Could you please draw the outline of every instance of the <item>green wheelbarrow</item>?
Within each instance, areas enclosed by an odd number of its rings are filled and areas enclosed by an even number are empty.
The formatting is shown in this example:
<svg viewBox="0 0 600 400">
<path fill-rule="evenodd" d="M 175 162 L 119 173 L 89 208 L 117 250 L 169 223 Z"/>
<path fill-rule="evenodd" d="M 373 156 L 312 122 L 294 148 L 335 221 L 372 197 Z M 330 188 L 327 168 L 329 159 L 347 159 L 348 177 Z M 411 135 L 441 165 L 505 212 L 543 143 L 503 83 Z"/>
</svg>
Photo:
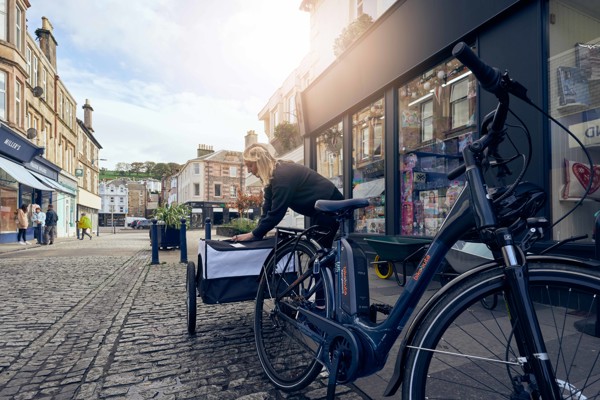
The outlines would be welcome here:
<svg viewBox="0 0 600 400">
<path fill-rule="evenodd" d="M 373 263 L 376 274 L 380 279 L 387 279 L 394 275 L 399 286 L 405 286 L 407 277 L 406 271 L 408 263 L 413 263 L 418 262 L 432 241 L 432 239 L 419 237 L 393 236 L 380 236 L 373 238 L 365 238 L 365 240 L 373 249 L 377 254 Z M 400 263 L 402 267 L 402 278 L 399 277 L 394 264 Z"/>
</svg>

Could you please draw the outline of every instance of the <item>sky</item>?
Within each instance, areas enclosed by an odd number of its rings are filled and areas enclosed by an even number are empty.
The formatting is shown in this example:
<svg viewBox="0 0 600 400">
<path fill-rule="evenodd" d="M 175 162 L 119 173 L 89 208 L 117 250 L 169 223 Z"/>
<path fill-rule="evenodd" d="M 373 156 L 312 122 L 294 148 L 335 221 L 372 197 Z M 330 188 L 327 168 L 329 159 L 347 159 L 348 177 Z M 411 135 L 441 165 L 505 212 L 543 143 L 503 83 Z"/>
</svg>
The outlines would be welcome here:
<svg viewBox="0 0 600 400">
<path fill-rule="evenodd" d="M 246 131 L 255 130 L 261 143 L 267 141 L 262 122 L 258 120 L 258 113 L 309 51 L 309 14 L 299 10 L 301 0 L 30 0 L 31 6 L 27 11 L 28 31 L 34 38 L 44 15 L 52 23 L 54 36 L 57 42 L 57 73 L 77 103 L 77 117 L 83 121 L 82 106 L 87 98 L 93 108 L 94 136 L 102 146 L 100 167 L 111 169 L 119 162 L 173 162 L 181 164 L 194 157 L 199 144 L 211 145 L 216 150 L 243 150 Z"/>
</svg>

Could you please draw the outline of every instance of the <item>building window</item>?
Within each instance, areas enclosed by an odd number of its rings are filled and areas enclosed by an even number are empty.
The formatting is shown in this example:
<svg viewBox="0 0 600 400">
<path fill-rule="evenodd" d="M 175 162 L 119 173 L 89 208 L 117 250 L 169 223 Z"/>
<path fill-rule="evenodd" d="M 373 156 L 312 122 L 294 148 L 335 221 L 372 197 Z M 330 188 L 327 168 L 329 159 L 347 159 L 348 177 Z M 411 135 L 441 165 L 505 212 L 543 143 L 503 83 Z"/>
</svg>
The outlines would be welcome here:
<svg viewBox="0 0 600 400">
<path fill-rule="evenodd" d="M 352 115 L 353 154 L 352 166 L 353 181 L 352 198 L 367 198 L 371 199 L 369 207 L 355 211 L 355 231 L 369 233 L 385 233 L 384 159 L 382 146 L 384 142 L 384 99 L 379 99 Z M 339 135 L 335 129 L 329 131 L 328 135 Z M 341 138 L 335 138 L 334 144 L 338 142 L 341 150 Z M 334 159 L 328 162 L 334 163 L 342 161 Z M 336 129 L 342 129 L 340 124 Z"/>
<path fill-rule="evenodd" d="M 229 176 L 234 178 L 237 177 L 237 167 L 233 166 L 229 168 Z"/>
<path fill-rule="evenodd" d="M 429 100 L 421 104 L 421 141 L 425 142 L 429 141 L 433 139 L 433 100 Z"/>
<path fill-rule="evenodd" d="M 469 124 L 469 119 L 472 115 L 469 109 L 469 92 L 473 98 L 474 88 L 469 89 L 469 85 L 470 81 L 463 76 L 461 79 L 452 85 L 450 100 L 451 116 L 451 128 L 455 129 Z M 468 71 L 465 75 L 470 74 Z M 471 124 L 475 124 L 473 120 Z"/>
<path fill-rule="evenodd" d="M 230 187 L 230 195 L 232 198 L 236 198 L 237 196 L 237 186 L 233 185 L 231 186 Z"/>
<path fill-rule="evenodd" d="M 38 59 L 36 55 L 33 55 L 33 70 L 32 85 L 35 89 L 36 86 L 38 86 Z"/>
<path fill-rule="evenodd" d="M 194 183 L 194 196 L 200 196 L 200 184 L 198 183 Z"/>
<path fill-rule="evenodd" d="M 0 40 L 2 40 L 6 41 L 7 39 L 7 4 L 6 0 L 0 0 Z"/>
<path fill-rule="evenodd" d="M 28 76 L 27 81 L 31 86 L 32 82 L 32 51 L 30 47 L 28 46 L 26 50 L 26 67 L 27 74 Z"/>
<path fill-rule="evenodd" d="M 7 102 L 6 95 L 6 83 L 7 77 L 6 72 L 2 71 L 0 71 L 0 119 L 6 121 L 7 110 L 6 107 Z"/>
<path fill-rule="evenodd" d="M 548 4 L 549 12 L 554 18 L 548 18 L 549 48 L 548 70 L 547 74 L 549 91 L 547 95 L 549 113 L 574 134 L 583 144 L 591 156 L 593 165 L 591 166 L 582 148 L 556 124 L 549 124 L 551 141 L 550 187 L 550 214 L 556 220 L 572 210 L 575 205 L 582 197 L 590 181 L 593 167 L 594 174 L 587 200 L 581 203 L 569 217 L 564 219 L 552 229 L 553 239 L 558 240 L 587 234 L 588 243 L 593 243 L 595 222 L 600 198 L 598 175 L 600 168 L 600 25 L 597 20 L 600 13 L 600 2 L 596 1 L 585 4 L 575 0 L 550 0 Z"/>
<path fill-rule="evenodd" d="M 17 126 L 21 126 L 22 110 L 22 86 L 20 82 L 19 81 L 15 81 L 15 114 L 16 122 Z"/>
<path fill-rule="evenodd" d="M 114 203 L 115 202 L 114 197 L 111 196 L 110 199 L 110 203 Z"/>
<path fill-rule="evenodd" d="M 48 93 L 47 78 L 47 70 L 44 68 L 42 68 L 42 78 L 43 98 L 48 99 L 49 99 Z"/>
<path fill-rule="evenodd" d="M 215 197 L 221 197 L 221 184 L 216 184 L 215 183 L 214 188 Z"/>
<path fill-rule="evenodd" d="M 193 163 L 194 173 L 195 175 L 199 175 L 200 173 L 200 164 L 198 163 Z"/>
<path fill-rule="evenodd" d="M 16 6 L 15 23 L 15 44 L 16 48 L 18 51 L 22 51 L 22 26 L 23 12 L 19 6 Z"/>
<path fill-rule="evenodd" d="M 120 197 L 119 200 L 120 203 L 123 203 L 124 202 L 124 198 L 122 197 Z"/>
<path fill-rule="evenodd" d="M 291 123 L 295 123 L 297 122 L 296 113 L 296 97 L 294 94 L 290 95 L 287 102 L 288 104 L 288 121 Z"/>
</svg>

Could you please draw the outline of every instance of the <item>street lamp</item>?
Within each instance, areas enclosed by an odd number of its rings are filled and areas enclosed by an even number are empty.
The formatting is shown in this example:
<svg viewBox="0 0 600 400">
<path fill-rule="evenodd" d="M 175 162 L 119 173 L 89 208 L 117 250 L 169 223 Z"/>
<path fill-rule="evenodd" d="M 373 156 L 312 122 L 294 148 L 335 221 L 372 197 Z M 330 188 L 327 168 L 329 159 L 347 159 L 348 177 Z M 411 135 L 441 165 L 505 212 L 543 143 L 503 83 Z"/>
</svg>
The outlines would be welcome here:
<svg viewBox="0 0 600 400">
<path fill-rule="evenodd" d="M 101 158 L 94 158 L 96 159 L 92 159 L 91 162 L 92 165 L 95 165 L 95 161 L 108 161 L 107 159 Z"/>
</svg>

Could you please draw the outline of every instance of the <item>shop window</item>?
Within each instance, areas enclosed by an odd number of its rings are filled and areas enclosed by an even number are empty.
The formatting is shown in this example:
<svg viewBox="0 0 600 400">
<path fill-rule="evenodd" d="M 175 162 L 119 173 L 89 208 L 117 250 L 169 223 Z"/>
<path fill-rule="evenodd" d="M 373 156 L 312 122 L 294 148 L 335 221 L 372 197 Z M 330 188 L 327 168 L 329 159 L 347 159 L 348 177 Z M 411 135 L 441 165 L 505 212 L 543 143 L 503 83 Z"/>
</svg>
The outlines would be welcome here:
<svg viewBox="0 0 600 400">
<path fill-rule="evenodd" d="M 343 125 L 341 121 L 332 125 L 316 136 L 316 171 L 334 183 L 337 188 L 343 193 Z"/>
<path fill-rule="evenodd" d="M 385 234 L 385 203 L 384 156 L 383 147 L 385 135 L 384 126 L 384 100 L 380 99 L 364 107 L 352 116 L 353 126 L 352 132 L 353 136 L 352 161 L 352 198 L 370 198 L 370 205 L 366 208 L 355 211 L 354 231 L 375 234 Z"/>
<path fill-rule="evenodd" d="M 0 178 L 2 182 L 0 186 L 0 232 L 14 232 L 17 230 L 15 218 L 15 213 L 18 208 L 18 183 L 9 175 L 2 170 L 0 170 Z"/>
<path fill-rule="evenodd" d="M 399 88 L 399 141 L 401 189 L 401 235 L 434 236 L 464 185 L 462 178 L 450 182 L 447 178 L 447 173 L 461 163 L 461 150 L 473 140 L 474 133 L 472 124 L 475 120 L 475 91 L 470 92 L 469 88 L 475 88 L 474 77 L 455 59 L 450 59 L 427 71 Z"/>
<path fill-rule="evenodd" d="M 549 22 L 548 97 L 550 114 L 571 131 L 583 144 L 592 158 L 594 175 L 590 192 L 587 198 L 572 214 L 557 225 L 552 232 L 554 241 L 571 237 L 587 234 L 589 242 L 593 240 L 594 222 L 599 209 L 600 193 L 600 25 L 597 20 L 600 13 L 600 2 L 591 2 L 584 6 L 581 2 L 573 0 L 549 0 Z M 551 188 L 550 193 L 552 219 L 557 220 L 572 209 L 581 198 L 591 178 L 591 171 L 589 163 L 581 147 L 556 124 L 550 122 L 551 148 Z"/>
</svg>

